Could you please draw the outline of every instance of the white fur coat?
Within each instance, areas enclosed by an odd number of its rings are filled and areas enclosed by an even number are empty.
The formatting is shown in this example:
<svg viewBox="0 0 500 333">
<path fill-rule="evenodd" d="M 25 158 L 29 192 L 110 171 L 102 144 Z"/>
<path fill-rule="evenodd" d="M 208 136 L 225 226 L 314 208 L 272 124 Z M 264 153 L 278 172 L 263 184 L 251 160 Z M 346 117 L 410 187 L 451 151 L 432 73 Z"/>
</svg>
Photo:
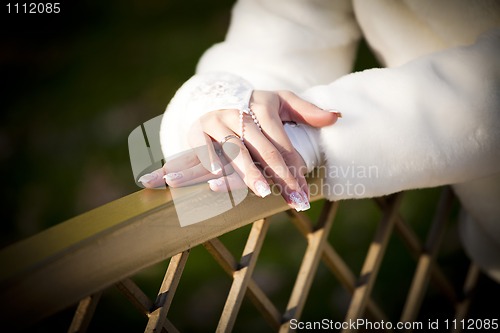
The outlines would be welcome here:
<svg viewBox="0 0 500 333">
<path fill-rule="evenodd" d="M 405 1 L 376 0 L 366 1 L 239 0 L 235 5 L 230 27 L 225 40 L 206 51 L 197 67 L 197 78 L 212 72 L 225 72 L 237 75 L 257 89 L 290 89 L 322 108 L 340 110 L 344 117 L 334 125 L 315 131 L 326 160 L 325 194 L 331 200 L 380 196 L 403 190 L 451 184 L 470 215 L 462 223 L 462 236 L 467 251 L 485 271 L 500 282 L 500 29 L 500 2 L 487 0 Z M 168 107 L 163 119 L 160 138 L 165 156 L 187 148 L 186 133 L 186 117 L 196 117 L 200 114 L 187 115 L 185 108 L 188 87 L 183 86 Z M 357 43 L 362 34 L 386 68 L 369 70 L 351 74 Z"/>
</svg>

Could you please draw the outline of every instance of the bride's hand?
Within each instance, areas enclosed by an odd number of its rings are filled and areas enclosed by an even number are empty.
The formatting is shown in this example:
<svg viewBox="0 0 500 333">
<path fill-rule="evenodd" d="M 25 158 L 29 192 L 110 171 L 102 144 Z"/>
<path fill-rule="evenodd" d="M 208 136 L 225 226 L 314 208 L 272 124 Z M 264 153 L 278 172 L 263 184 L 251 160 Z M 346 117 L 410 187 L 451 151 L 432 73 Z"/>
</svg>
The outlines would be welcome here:
<svg viewBox="0 0 500 333">
<path fill-rule="evenodd" d="M 283 128 L 283 122 L 293 122 L 306 124 L 317 128 L 333 124 L 337 118 L 337 114 L 325 111 L 306 101 L 289 91 L 272 92 L 268 91 L 254 91 L 250 101 L 250 108 L 254 115 L 243 113 L 243 140 L 241 140 L 242 132 L 241 113 L 236 109 L 212 111 L 205 114 L 192 127 L 189 137 L 190 147 L 207 147 L 203 149 L 198 148 L 189 153 L 183 154 L 166 162 L 162 169 L 155 171 L 156 176 L 163 176 L 169 186 L 174 187 L 185 186 L 200 182 L 208 181 L 212 191 L 222 191 L 247 186 L 256 194 L 263 197 L 271 193 L 267 179 L 271 179 L 275 185 L 274 189 L 279 192 L 291 207 L 301 211 L 309 208 L 309 192 L 305 177 L 306 169 L 304 161 L 294 148 Z M 155 187 L 162 178 L 150 176 L 142 180 L 145 187 Z"/>
</svg>

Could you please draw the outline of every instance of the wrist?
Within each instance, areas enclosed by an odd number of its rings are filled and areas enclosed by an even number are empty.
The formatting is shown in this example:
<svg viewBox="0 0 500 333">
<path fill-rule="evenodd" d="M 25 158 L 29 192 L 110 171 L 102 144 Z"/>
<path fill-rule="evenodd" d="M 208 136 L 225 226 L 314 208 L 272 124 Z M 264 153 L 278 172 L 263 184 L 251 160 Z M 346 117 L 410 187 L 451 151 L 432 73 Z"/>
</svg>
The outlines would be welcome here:
<svg viewBox="0 0 500 333">
<path fill-rule="evenodd" d="M 209 72 L 211 73 L 196 74 L 182 85 L 178 90 L 168 105 L 164 114 L 161 124 L 160 135 L 160 139 L 162 151 L 165 157 L 184 151 L 190 148 L 187 138 L 194 122 L 207 113 L 212 111 L 224 109 L 247 109 L 253 90 L 252 85 L 241 77 L 230 73 L 222 72 Z"/>
</svg>

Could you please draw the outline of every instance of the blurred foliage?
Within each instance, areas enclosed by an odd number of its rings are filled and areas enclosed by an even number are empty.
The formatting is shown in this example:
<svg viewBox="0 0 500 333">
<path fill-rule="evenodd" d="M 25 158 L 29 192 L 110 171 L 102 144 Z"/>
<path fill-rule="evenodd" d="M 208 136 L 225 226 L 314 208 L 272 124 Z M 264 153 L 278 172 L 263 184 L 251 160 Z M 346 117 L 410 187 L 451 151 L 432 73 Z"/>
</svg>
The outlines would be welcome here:
<svg viewBox="0 0 500 333">
<path fill-rule="evenodd" d="M 2 89 L 0 133 L 0 160 L 5 182 L 3 193 L 4 218 L 7 222 L 2 224 L 2 243 L 27 236 L 56 223 L 137 190 L 133 182 L 128 157 L 127 136 L 135 127 L 161 113 L 178 87 L 192 75 L 196 63 L 202 52 L 212 44 L 223 39 L 229 16 L 229 2 L 190 1 L 189 5 L 178 1 L 80 1 L 75 4 L 63 3 L 63 10 L 69 10 L 55 24 L 47 18 L 43 22 L 20 21 L 2 22 L 0 67 L 2 80 Z"/>
<path fill-rule="evenodd" d="M 161 113 L 179 86 L 192 75 L 198 58 L 210 45 L 223 39 L 227 27 L 232 0 L 211 1 L 109 0 L 63 2 L 64 15 L 56 17 L 10 17 L 1 22 L 0 43 L 1 110 L 0 117 L 0 166 L 4 181 L 2 189 L 2 218 L 0 242 L 2 246 L 31 235 L 73 216 L 138 190 L 134 184 L 129 162 L 127 142 L 128 134 L 141 123 Z M 216 326 L 231 281 L 201 246 L 192 250 L 170 315 L 183 331 L 209 331 Z M 254 278 L 281 310 L 285 308 L 306 244 L 302 237 L 282 214 L 274 217 Z M 343 202 L 330 235 L 330 241 L 355 273 L 359 272 L 381 213 L 371 200 Z M 402 243 L 396 237 L 391 242 L 373 295 L 393 317 L 398 317 L 415 264 Z M 308 320 L 327 318 L 341 321 L 347 308 L 349 295 L 322 265 L 317 274 L 303 317 Z M 89 331 L 139 332 L 144 329 L 145 321 L 116 289 L 110 288 L 103 296 Z M 439 190 L 409 191 L 403 203 L 403 215 L 423 240 L 427 232 Z M 452 221 L 439 259 L 457 286 L 462 282 L 468 262 L 460 247 L 456 229 L 456 221 Z M 235 328 L 237 332 L 270 331 L 268 327 L 250 303 L 245 302 Z M 133 279 L 154 299 L 168 262 L 162 262 L 140 273 Z M 498 314 L 482 303 L 488 295 L 500 296 L 499 287 L 483 276 L 476 303 L 476 317 Z M 64 332 L 71 321 L 72 308 L 44 321 L 33 329 L 38 332 Z M 432 288 L 421 319 L 440 317 L 452 319 Z M 222 240 L 239 259 L 249 226 L 223 236 Z M 361 43 L 356 64 L 356 70 L 378 66 L 365 43 Z M 319 203 L 314 203 L 309 215 L 313 219 L 319 215 Z"/>
</svg>

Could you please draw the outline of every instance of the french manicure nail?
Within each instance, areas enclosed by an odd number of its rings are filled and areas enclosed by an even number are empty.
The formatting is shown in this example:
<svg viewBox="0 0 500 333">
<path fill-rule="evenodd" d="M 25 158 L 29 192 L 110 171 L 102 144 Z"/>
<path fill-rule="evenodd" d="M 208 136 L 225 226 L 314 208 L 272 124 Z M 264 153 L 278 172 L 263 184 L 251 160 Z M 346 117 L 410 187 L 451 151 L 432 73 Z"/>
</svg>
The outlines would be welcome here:
<svg viewBox="0 0 500 333">
<path fill-rule="evenodd" d="M 223 180 L 219 178 L 220 179 L 212 179 L 207 181 L 211 189 L 215 190 L 216 188 L 221 187 L 224 183 L 224 181 Z"/>
<path fill-rule="evenodd" d="M 263 181 L 259 180 L 255 182 L 255 188 L 258 194 L 263 198 L 271 194 L 271 190 L 269 184 Z"/>
<path fill-rule="evenodd" d="M 141 184 L 150 183 L 152 181 L 157 179 L 158 178 L 158 174 L 155 172 L 147 174 L 146 174 L 142 176 L 138 179 L 138 182 L 143 183 Z"/>
<path fill-rule="evenodd" d="M 334 109 L 330 109 L 326 110 L 326 111 L 336 114 L 336 115 L 338 118 L 342 118 L 342 114 L 341 112 Z"/>
<path fill-rule="evenodd" d="M 308 201 L 310 200 L 310 196 L 303 190 L 300 190 L 302 191 L 300 192 L 303 197 L 306 198 L 307 202 Z"/>
<path fill-rule="evenodd" d="M 164 176 L 165 179 L 168 180 L 173 180 L 182 178 L 182 173 L 177 173 L 173 172 L 175 173 L 169 173 Z"/>
<path fill-rule="evenodd" d="M 310 208 L 310 204 L 306 197 L 301 194 L 298 192 L 294 191 L 289 195 L 289 199 L 291 204 L 296 210 L 297 211 L 304 211 L 309 209 Z"/>
</svg>

